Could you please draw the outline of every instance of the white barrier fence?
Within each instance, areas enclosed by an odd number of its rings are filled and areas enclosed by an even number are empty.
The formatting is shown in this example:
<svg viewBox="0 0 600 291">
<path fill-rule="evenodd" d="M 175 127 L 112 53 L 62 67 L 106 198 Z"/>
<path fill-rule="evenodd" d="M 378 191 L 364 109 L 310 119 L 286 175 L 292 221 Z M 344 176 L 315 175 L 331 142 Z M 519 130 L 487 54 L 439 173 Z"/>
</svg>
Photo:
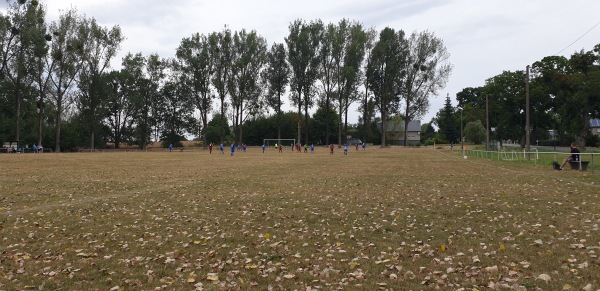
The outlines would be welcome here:
<svg viewBox="0 0 600 291">
<path fill-rule="evenodd" d="M 551 165 L 553 161 L 560 163 L 571 154 L 567 152 L 541 152 L 536 148 L 532 148 L 530 152 L 522 151 L 508 148 L 510 149 L 504 149 L 497 151 L 474 150 L 472 149 L 464 150 L 464 158 L 472 157 L 496 160 L 524 162 L 527 162 L 535 164 L 546 164 Z M 578 162 L 574 162 L 573 166 L 580 170 L 585 170 L 590 169 L 592 174 L 594 174 L 595 166 L 595 157 L 599 155 L 599 153 L 580 153 L 580 158 Z"/>
</svg>

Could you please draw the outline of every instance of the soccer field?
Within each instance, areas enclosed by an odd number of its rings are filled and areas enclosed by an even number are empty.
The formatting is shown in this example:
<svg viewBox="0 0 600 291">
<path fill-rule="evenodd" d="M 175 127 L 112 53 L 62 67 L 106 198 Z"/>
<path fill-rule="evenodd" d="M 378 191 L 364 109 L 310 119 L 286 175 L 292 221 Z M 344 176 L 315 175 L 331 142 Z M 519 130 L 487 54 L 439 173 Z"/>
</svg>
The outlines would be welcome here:
<svg viewBox="0 0 600 291">
<path fill-rule="evenodd" d="M 549 165 L 528 165 L 469 158 L 445 150 L 366 147 L 366 151 L 350 149 L 348 156 L 338 149 L 331 156 L 326 148 L 319 147 L 315 154 L 269 149 L 264 155 L 258 147 L 233 155 L 205 151 L 51 154 L 0 154 L 0 290 L 230 290 L 265 289 L 286 290 L 336 289 L 359 290 L 393 289 L 397 290 L 418 289 L 467 290 L 493 288 L 597 290 L 600 286 L 600 177 L 578 171 L 553 171 Z"/>
</svg>

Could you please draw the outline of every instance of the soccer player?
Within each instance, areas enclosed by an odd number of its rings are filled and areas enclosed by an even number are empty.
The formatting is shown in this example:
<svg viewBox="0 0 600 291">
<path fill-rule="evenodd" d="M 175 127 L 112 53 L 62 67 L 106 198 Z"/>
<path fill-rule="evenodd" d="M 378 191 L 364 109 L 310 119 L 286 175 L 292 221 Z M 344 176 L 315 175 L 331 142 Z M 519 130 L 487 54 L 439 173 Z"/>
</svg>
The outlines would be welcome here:
<svg viewBox="0 0 600 291">
<path fill-rule="evenodd" d="M 279 149 L 278 147 L 279 153 L 282 153 L 282 146 L 283 145 L 279 144 Z"/>
<path fill-rule="evenodd" d="M 243 147 L 243 151 L 245 154 L 246 150 L 246 145 L 244 142 L 242 146 Z"/>
<path fill-rule="evenodd" d="M 224 154 L 224 146 L 222 142 L 219 146 L 220 154 Z"/>
<path fill-rule="evenodd" d="M 314 144 L 311 144 L 311 148 L 310 146 L 311 150 L 311 154 L 314 154 Z"/>
<path fill-rule="evenodd" d="M 234 156 L 235 151 L 236 147 L 235 149 L 235 144 L 236 143 L 232 142 L 231 149 L 231 156 Z"/>
<path fill-rule="evenodd" d="M 308 147 L 306 143 L 304 146 L 304 153 L 307 153 L 307 149 Z"/>
<path fill-rule="evenodd" d="M 213 145 L 212 141 L 209 145 L 209 154 L 212 154 Z"/>
<path fill-rule="evenodd" d="M 334 145 L 332 144 L 330 144 L 330 155 L 333 155 L 334 151 Z"/>
<path fill-rule="evenodd" d="M 364 151 L 366 147 L 366 142 L 365 144 L 363 141 L 362 146 L 363 151 Z"/>
<path fill-rule="evenodd" d="M 348 148 L 347 144 L 344 144 L 344 155 L 347 155 L 348 153 Z"/>
</svg>

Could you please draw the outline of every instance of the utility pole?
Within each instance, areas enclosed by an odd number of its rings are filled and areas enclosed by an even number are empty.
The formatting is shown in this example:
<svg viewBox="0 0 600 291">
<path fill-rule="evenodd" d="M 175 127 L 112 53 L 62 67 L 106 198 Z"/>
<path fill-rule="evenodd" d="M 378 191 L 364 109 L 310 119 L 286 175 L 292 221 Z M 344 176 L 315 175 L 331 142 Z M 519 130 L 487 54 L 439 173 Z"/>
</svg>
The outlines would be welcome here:
<svg viewBox="0 0 600 291">
<path fill-rule="evenodd" d="M 490 141 L 489 138 L 490 134 L 489 129 L 489 105 L 488 103 L 489 95 L 486 94 L 486 151 L 489 151 L 489 145 Z"/>
<path fill-rule="evenodd" d="M 526 123 L 525 127 L 526 135 L 526 156 L 527 160 L 530 160 L 530 133 L 531 129 L 530 122 L 530 113 L 529 82 L 529 71 L 530 67 L 528 64 L 526 67 L 526 74 L 525 78 L 526 88 Z"/>
<path fill-rule="evenodd" d="M 465 155 L 464 147 L 463 130 L 463 108 L 461 108 L 460 128 L 460 132 L 461 146 L 463 158 Z"/>
</svg>

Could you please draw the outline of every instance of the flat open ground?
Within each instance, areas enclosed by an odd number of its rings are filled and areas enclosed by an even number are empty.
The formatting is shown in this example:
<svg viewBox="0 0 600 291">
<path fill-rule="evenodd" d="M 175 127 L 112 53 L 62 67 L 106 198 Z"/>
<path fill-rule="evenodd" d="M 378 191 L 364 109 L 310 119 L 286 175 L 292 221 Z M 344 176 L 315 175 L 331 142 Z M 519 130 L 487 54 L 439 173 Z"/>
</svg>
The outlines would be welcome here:
<svg viewBox="0 0 600 291">
<path fill-rule="evenodd" d="M 338 148 L 332 157 L 321 147 L 315 155 L 292 153 L 289 149 L 280 154 L 271 149 L 265 154 L 255 148 L 234 157 L 206 151 L 183 152 L 44 154 L 1 154 L 0 162 L 0 289 L 80 290 L 165 290 L 294 289 L 406 290 L 411 289 L 475 290 L 490 287 L 499 289 L 592 290 L 600 289 L 600 177 L 589 172 L 553 171 L 550 165 L 530 165 L 470 158 L 464 161 L 459 153 L 432 149 L 371 148 L 344 156 Z"/>
</svg>

